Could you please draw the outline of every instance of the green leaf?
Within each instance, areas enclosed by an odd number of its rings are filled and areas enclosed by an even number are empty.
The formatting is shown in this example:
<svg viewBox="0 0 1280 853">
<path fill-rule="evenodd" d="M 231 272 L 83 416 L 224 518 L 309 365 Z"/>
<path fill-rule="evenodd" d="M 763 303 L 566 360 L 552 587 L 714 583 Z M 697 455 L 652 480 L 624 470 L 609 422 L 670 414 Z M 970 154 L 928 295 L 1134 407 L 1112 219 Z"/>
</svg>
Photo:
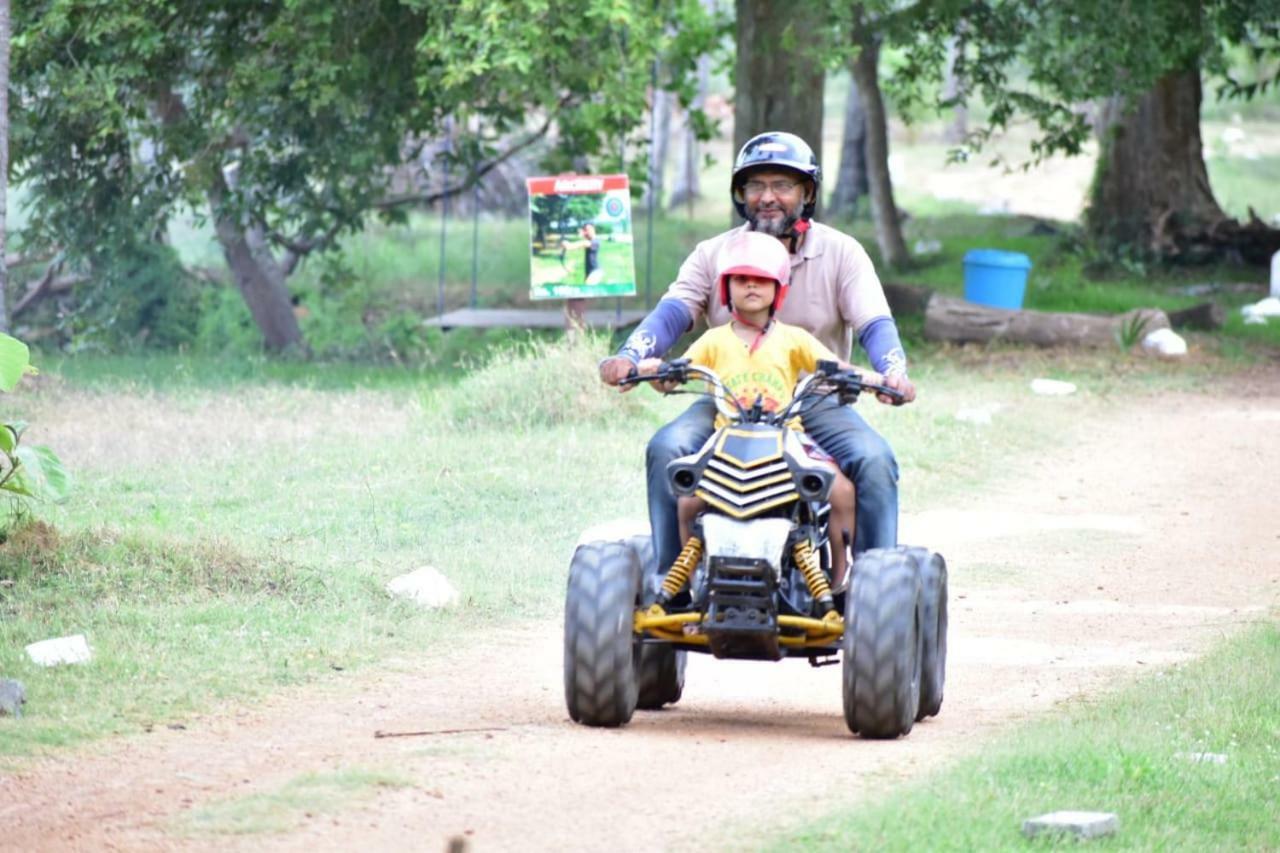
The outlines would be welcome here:
<svg viewBox="0 0 1280 853">
<path fill-rule="evenodd" d="M 24 446 L 17 449 L 15 456 L 20 460 L 22 467 L 21 473 L 25 474 L 34 495 L 55 502 L 65 501 L 70 491 L 70 478 L 58 456 L 50 448 L 43 446 L 28 447 Z"/>
<path fill-rule="evenodd" d="M 0 423 L 0 452 L 7 454 L 11 454 L 17 445 L 19 433 L 14 427 L 7 423 Z"/>
<path fill-rule="evenodd" d="M 30 365 L 29 350 L 26 344 L 4 333 L 0 333 L 0 391 L 12 391 L 24 375 L 28 372 Z"/>
</svg>

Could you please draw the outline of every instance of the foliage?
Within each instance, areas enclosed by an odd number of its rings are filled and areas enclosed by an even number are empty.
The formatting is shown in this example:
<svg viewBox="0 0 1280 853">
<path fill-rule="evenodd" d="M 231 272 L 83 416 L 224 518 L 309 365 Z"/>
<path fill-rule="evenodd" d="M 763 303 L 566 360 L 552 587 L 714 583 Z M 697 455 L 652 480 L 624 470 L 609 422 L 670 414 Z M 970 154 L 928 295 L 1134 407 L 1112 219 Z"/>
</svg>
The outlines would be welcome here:
<svg viewBox="0 0 1280 853">
<path fill-rule="evenodd" d="M 649 62 L 666 54 L 668 73 L 680 77 L 715 31 L 697 0 L 663 0 L 657 4 L 608 0 L 432 3 L 425 0 L 381 0 L 371 5 L 312 0 L 280 4 L 141 2 L 121 5 L 80 0 L 46 0 L 15 7 L 12 85 L 14 90 L 13 169 L 32 197 L 27 245 L 63 244 L 74 259 L 91 255 L 95 246 L 127 245 L 158 232 L 168 217 L 181 210 L 202 211 L 211 203 L 215 220 L 261 224 L 277 249 L 304 251 L 327 247 L 337 234 L 358 230 L 374 210 L 397 217 L 400 203 L 419 196 L 390 198 L 390 167 L 417 160 L 431 139 L 451 135 L 450 158 L 474 169 L 495 161 L 510 141 L 537 135 L 543 121 L 559 128 L 553 161 L 562 166 L 588 156 L 612 167 L 644 118 Z"/>
<path fill-rule="evenodd" d="M 1091 134 L 1090 115 L 1077 105 L 1116 95 L 1135 99 L 1168 73 L 1197 67 L 1230 77 L 1229 47 L 1248 44 L 1255 58 L 1280 55 L 1280 4 L 1277 0 L 1162 0 L 1117 5 L 1103 0 L 1065 4 L 1030 4 L 1000 0 L 950 0 L 940 3 L 918 3 L 895 8 L 883 25 L 894 41 L 904 47 L 907 59 L 892 84 L 897 97 L 909 102 L 932 97 L 941 74 L 948 41 L 960 35 L 964 41 L 955 70 L 970 95 L 979 94 L 989 111 L 985 127 L 971 134 L 968 146 L 957 154 L 966 156 L 1021 115 L 1032 118 L 1043 134 L 1031 147 L 1036 161 L 1055 153 L 1078 154 Z M 1265 80 L 1253 85 L 1236 81 L 1231 93 L 1244 97 L 1264 92 Z"/>
<path fill-rule="evenodd" d="M 25 517 L 29 500 L 41 498 L 58 501 L 65 498 L 69 487 L 68 477 L 57 455 L 47 447 L 22 445 L 21 440 L 26 429 L 25 422 L 0 420 L 0 496 L 9 498 L 9 507 L 0 509 L 0 533 L 5 533 L 12 522 Z M 24 375 L 36 372 L 29 360 L 29 349 L 24 343 L 0 332 L 0 392 L 12 391 Z"/>
</svg>

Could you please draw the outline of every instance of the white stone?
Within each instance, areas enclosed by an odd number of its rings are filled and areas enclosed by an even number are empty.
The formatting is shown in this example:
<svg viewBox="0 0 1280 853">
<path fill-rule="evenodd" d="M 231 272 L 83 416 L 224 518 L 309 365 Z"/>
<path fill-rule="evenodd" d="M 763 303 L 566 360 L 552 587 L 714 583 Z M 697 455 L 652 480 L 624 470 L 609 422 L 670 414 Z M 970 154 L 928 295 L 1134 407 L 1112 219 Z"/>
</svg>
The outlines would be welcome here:
<svg viewBox="0 0 1280 853">
<path fill-rule="evenodd" d="M 1082 839 L 1093 838 L 1113 834 L 1117 831 L 1119 824 L 1117 815 L 1112 813 L 1077 811 L 1058 811 L 1024 820 L 1022 827 L 1023 834 L 1029 838 L 1045 833 L 1072 835 Z"/>
<path fill-rule="evenodd" d="M 991 423 L 994 415 L 1004 407 L 1000 402 L 985 405 L 963 408 L 957 411 L 955 417 L 958 421 L 982 425 L 987 425 Z"/>
<path fill-rule="evenodd" d="M 615 520 L 592 526 L 581 534 L 576 544 L 578 546 L 591 542 L 603 541 L 608 542 L 618 542 L 625 541 L 635 536 L 648 535 L 650 531 L 648 523 L 632 519 L 615 519 Z"/>
<path fill-rule="evenodd" d="M 1152 331 L 1143 338 L 1141 346 L 1145 352 L 1164 357 L 1178 357 L 1187 355 L 1187 344 L 1183 338 L 1171 329 L 1163 328 Z"/>
<path fill-rule="evenodd" d="M 921 256 L 935 254 L 941 251 L 942 245 L 940 241 L 936 240 L 931 240 L 919 239 L 913 244 L 912 251 L 914 255 Z"/>
<path fill-rule="evenodd" d="M 27 645 L 25 649 L 32 661 L 38 665 L 48 667 L 63 664 L 73 664 L 86 663 L 92 659 L 92 653 L 83 634 L 47 639 Z"/>
<path fill-rule="evenodd" d="M 387 592 L 393 596 L 404 598 L 423 607 L 433 609 L 454 606 L 459 602 L 460 596 L 458 592 L 445 576 L 433 567 L 427 566 L 397 577 L 388 582 L 386 586 Z"/>
<path fill-rule="evenodd" d="M 1032 392 L 1041 395 L 1056 396 L 1074 394 L 1078 388 L 1074 383 L 1044 378 L 1037 378 L 1032 380 L 1030 385 Z"/>
<path fill-rule="evenodd" d="M 1175 757 L 1196 763 L 1205 763 L 1221 765 L 1225 765 L 1229 758 L 1226 754 L 1207 752 L 1180 752 L 1175 754 Z"/>
<path fill-rule="evenodd" d="M 1246 323 L 1253 322 L 1258 322 L 1257 318 L 1264 322 L 1271 317 L 1280 317 L 1280 297 L 1271 296 L 1254 303 L 1241 306 L 1241 312 L 1245 319 Z"/>
</svg>

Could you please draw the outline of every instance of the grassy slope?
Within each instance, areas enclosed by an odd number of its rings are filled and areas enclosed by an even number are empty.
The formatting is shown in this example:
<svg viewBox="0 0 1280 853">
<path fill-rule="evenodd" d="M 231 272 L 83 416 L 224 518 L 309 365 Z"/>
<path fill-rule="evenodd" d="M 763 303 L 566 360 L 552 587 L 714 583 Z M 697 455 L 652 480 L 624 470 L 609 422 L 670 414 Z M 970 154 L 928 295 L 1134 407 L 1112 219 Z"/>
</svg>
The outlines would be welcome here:
<svg viewBox="0 0 1280 853">
<path fill-rule="evenodd" d="M 1200 661 L 1158 672 L 1113 695 L 1012 732 L 983 751 L 918 783 L 892 789 L 853 813 L 834 814 L 807 827 L 786 832 L 764 845 L 771 850 L 1002 850 L 1054 844 L 1048 838 L 1029 845 L 1018 832 L 1024 818 L 1059 810 L 1107 811 L 1119 815 L 1119 834 L 1090 844 L 1106 849 L 1273 850 L 1280 847 L 1277 786 L 1280 781 L 1280 708 L 1275 701 L 1280 692 L 1280 628 L 1273 622 L 1252 627 Z M 1226 764 L 1190 760 L 1195 753 L 1225 754 Z"/>
</svg>

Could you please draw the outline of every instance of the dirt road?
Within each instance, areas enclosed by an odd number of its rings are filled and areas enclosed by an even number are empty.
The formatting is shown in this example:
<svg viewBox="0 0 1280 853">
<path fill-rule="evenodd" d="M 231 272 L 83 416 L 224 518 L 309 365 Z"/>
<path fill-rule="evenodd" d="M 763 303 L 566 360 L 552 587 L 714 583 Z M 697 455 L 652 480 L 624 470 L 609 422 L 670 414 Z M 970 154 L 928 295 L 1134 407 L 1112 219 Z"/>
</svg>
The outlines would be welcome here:
<svg viewBox="0 0 1280 853">
<path fill-rule="evenodd" d="M 463 837 L 473 850 L 742 849 L 761 830 L 828 809 L 962 755 L 1013 722 L 1147 669 L 1185 659 L 1247 621 L 1273 617 L 1280 597 L 1280 371 L 1248 379 L 1237 397 L 1170 396 L 1120 403 L 1102 413 L 1087 437 L 1040 460 L 1022 460 L 1008 481 L 953 511 L 904 515 L 904 541 L 927 542 L 946 555 L 952 568 L 950 666 L 944 712 L 898 742 L 867 742 L 848 737 L 841 715 L 839 667 L 729 663 L 692 656 L 684 699 L 671 711 L 639 714 L 622 730 L 591 730 L 568 723 L 561 694 L 560 625 L 527 625 L 486 648 L 447 660 L 395 662 L 381 672 L 283 695 L 260 707 L 233 710 L 77 755 L 42 761 L 16 775 L 0 776 L 0 848 L 20 850 L 185 849 L 444 849 L 450 837 Z M 358 788 L 337 807 L 288 798 L 310 781 L 339 780 L 353 768 L 394 777 L 394 785 Z M 236 807 L 275 802 L 291 827 L 283 832 L 230 835 Z M 377 730 L 453 732 L 375 740 Z"/>
</svg>

